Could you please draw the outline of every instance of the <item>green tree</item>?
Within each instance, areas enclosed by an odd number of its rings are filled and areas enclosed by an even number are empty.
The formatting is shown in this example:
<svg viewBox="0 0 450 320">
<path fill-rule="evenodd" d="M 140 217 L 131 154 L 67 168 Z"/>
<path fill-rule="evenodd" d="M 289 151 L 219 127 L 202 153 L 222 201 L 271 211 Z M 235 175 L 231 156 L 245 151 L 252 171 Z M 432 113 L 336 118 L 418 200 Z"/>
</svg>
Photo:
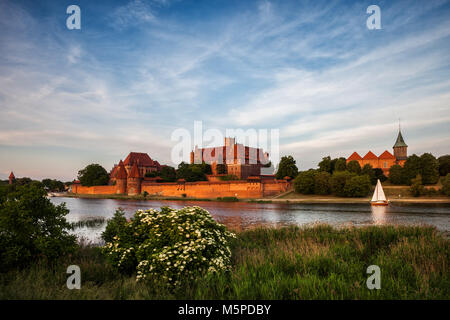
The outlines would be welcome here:
<svg viewBox="0 0 450 320">
<path fill-rule="evenodd" d="M 410 156 L 409 156 L 405 162 L 403 169 L 403 179 L 404 183 L 409 185 L 411 184 L 411 180 L 415 178 L 418 174 L 421 174 L 421 162 L 420 157 L 414 154 Z"/>
<path fill-rule="evenodd" d="M 388 179 L 384 174 L 383 170 L 379 168 L 375 168 L 374 170 L 375 174 L 375 179 L 378 180 L 379 178 L 380 182 L 382 182 L 386 181 Z"/>
<path fill-rule="evenodd" d="M 49 262 L 53 262 L 61 256 L 65 255 L 74 251 L 76 247 L 76 237 L 67 233 L 72 226 L 66 221 L 65 217 L 69 212 L 64 203 L 57 206 L 53 205 L 46 196 L 47 194 L 43 187 L 36 184 L 30 184 L 13 188 L 9 188 L 6 194 L 1 198 L 0 209 L 0 271 L 5 271 L 15 268 L 25 267 L 36 262 L 38 258 Z"/>
<path fill-rule="evenodd" d="M 358 175 L 361 173 L 361 168 L 359 162 L 355 160 L 351 160 L 347 165 L 347 170 L 352 173 L 354 173 Z"/>
<path fill-rule="evenodd" d="M 373 168 L 370 164 L 365 164 L 361 170 L 361 175 L 366 175 L 368 176 L 370 180 L 372 185 L 375 185 L 377 181 L 375 174 L 375 172 Z"/>
<path fill-rule="evenodd" d="M 314 185 L 315 181 L 315 177 L 316 171 L 312 169 L 311 169 L 307 171 L 300 172 L 294 180 L 294 189 L 297 193 L 306 194 L 314 194 L 315 190 L 315 186 Z"/>
<path fill-rule="evenodd" d="M 278 179 L 282 179 L 287 176 L 291 178 L 295 178 L 298 174 L 298 169 L 296 165 L 296 162 L 292 156 L 283 156 L 280 161 L 276 175 L 277 180 Z"/>
<path fill-rule="evenodd" d="M 389 180 L 392 184 L 396 185 L 400 185 L 405 183 L 404 171 L 402 167 L 400 165 L 396 164 L 396 165 L 391 166 L 389 170 Z"/>
<path fill-rule="evenodd" d="M 206 174 L 211 173 L 211 169 L 210 165 L 204 164 L 187 164 L 183 162 L 181 163 L 180 163 L 176 172 L 176 178 L 179 179 L 183 179 L 189 182 L 200 181 L 207 181 Z"/>
<path fill-rule="evenodd" d="M 424 187 L 422 183 L 422 178 L 420 174 L 419 173 L 416 177 L 416 178 L 411 179 L 411 183 L 410 190 L 411 194 L 415 197 L 418 197 L 424 194 Z"/>
<path fill-rule="evenodd" d="M 430 153 L 425 153 L 420 157 L 421 171 L 422 183 L 425 184 L 435 184 L 438 182 L 439 178 L 439 163 L 437 159 Z"/>
<path fill-rule="evenodd" d="M 355 176 L 351 178 L 347 181 L 345 186 L 344 188 L 344 192 L 345 196 L 350 197 L 364 197 L 368 195 L 370 190 L 371 190 L 371 182 L 369 176 L 365 175 L 361 175 L 359 176 Z"/>
<path fill-rule="evenodd" d="M 438 158 L 439 166 L 439 170 L 440 176 L 446 176 L 449 172 L 450 174 L 450 155 L 445 155 Z"/>
<path fill-rule="evenodd" d="M 355 176 L 355 174 L 347 171 L 335 171 L 331 177 L 330 182 L 331 189 L 332 193 L 338 196 L 344 196 L 346 195 L 344 189 L 346 184 L 348 180 Z"/>
<path fill-rule="evenodd" d="M 109 175 L 107 171 L 99 164 L 90 164 L 83 169 L 78 172 L 78 178 L 80 182 L 83 186 L 88 186 L 107 185 L 109 181 Z"/>
<path fill-rule="evenodd" d="M 63 182 L 57 180 L 51 179 L 43 179 L 42 182 L 43 186 L 49 190 L 49 191 L 58 192 L 64 191 L 65 186 Z"/>
<path fill-rule="evenodd" d="M 107 221 L 107 224 L 105 230 L 101 235 L 102 239 L 106 242 L 113 242 L 116 236 L 121 238 L 130 236 L 126 232 L 126 227 L 127 220 L 125 216 L 125 212 L 122 208 L 118 208 L 115 212 L 113 217 Z"/>
<path fill-rule="evenodd" d="M 314 193 L 320 195 L 325 195 L 330 194 L 331 190 L 330 184 L 330 180 L 331 174 L 327 172 L 323 171 L 318 171 L 314 176 Z"/>
<path fill-rule="evenodd" d="M 163 166 L 161 169 L 160 173 L 159 171 L 159 176 L 166 182 L 172 182 L 176 181 L 176 169 L 170 166 Z"/>
<path fill-rule="evenodd" d="M 346 160 L 345 158 L 338 158 L 335 164 L 334 171 L 345 171 L 347 169 Z"/>
<path fill-rule="evenodd" d="M 449 173 L 444 177 L 443 177 L 441 181 L 442 181 L 442 193 L 448 196 L 450 196 L 450 173 Z"/>
<path fill-rule="evenodd" d="M 319 169 L 319 171 L 323 171 L 325 172 L 332 173 L 332 161 L 330 156 L 329 156 L 322 158 L 322 161 L 318 163 Z"/>
</svg>

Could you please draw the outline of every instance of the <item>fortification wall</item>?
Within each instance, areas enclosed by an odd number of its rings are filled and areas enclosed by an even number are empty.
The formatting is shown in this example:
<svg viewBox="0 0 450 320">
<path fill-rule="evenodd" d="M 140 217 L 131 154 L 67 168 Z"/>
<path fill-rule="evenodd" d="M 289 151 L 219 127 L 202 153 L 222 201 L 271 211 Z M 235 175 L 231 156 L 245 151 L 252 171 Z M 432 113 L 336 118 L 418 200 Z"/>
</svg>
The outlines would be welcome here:
<svg viewBox="0 0 450 320">
<path fill-rule="evenodd" d="M 141 193 L 146 192 L 150 195 L 159 196 L 164 196 L 202 198 L 232 197 L 245 198 L 260 198 L 264 196 L 269 196 L 278 194 L 287 190 L 289 183 L 283 180 L 281 181 L 229 181 L 213 182 L 209 181 L 178 183 L 165 183 L 143 182 L 141 185 Z M 100 186 L 86 187 L 79 185 L 73 185 L 72 192 L 76 194 L 117 194 L 117 186 Z"/>
</svg>

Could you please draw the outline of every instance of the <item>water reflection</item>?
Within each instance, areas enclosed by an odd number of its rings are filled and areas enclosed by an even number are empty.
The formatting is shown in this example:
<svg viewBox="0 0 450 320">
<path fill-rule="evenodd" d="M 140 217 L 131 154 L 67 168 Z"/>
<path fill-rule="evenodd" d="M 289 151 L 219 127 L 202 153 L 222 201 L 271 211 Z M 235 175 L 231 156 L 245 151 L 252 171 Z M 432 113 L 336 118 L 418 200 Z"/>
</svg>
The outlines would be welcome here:
<svg viewBox="0 0 450 320">
<path fill-rule="evenodd" d="M 353 225 L 358 226 L 376 224 L 409 224 L 432 225 L 443 231 L 450 232 L 450 206 L 444 207 L 428 207 L 416 205 L 412 206 L 372 206 L 368 204 L 297 204 L 275 203 L 260 203 L 192 201 L 170 201 L 166 200 L 156 201 L 105 199 L 55 198 L 51 198 L 53 203 L 58 204 L 65 202 L 70 212 L 67 218 L 72 222 L 80 221 L 89 217 L 98 217 L 111 218 L 118 207 L 122 207 L 125 211 L 127 218 L 131 217 L 137 209 L 148 209 L 153 208 L 158 209 L 162 206 L 169 206 L 177 209 L 187 206 L 199 206 L 207 209 L 217 221 L 236 231 L 262 226 L 308 225 L 318 223 L 325 223 L 335 225 Z M 76 233 L 92 241 L 98 241 L 105 226 L 97 228 L 79 228 Z"/>
<path fill-rule="evenodd" d="M 373 221 L 374 224 L 378 225 L 382 225 L 386 224 L 387 221 L 386 216 L 387 206 L 371 206 L 372 215 Z"/>
</svg>

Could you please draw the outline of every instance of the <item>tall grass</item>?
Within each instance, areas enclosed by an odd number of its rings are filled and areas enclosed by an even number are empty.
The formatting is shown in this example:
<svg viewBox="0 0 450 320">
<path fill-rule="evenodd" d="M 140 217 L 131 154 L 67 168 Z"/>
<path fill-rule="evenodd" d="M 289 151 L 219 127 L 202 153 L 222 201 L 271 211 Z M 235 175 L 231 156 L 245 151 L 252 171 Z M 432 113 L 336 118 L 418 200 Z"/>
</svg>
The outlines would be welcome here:
<svg viewBox="0 0 450 320">
<path fill-rule="evenodd" d="M 171 290 L 158 283 L 136 283 L 134 276 L 124 276 L 117 273 L 106 263 L 98 248 L 88 246 L 82 248 L 74 255 L 49 268 L 44 265 L 37 264 L 28 269 L 0 275 L 0 299 L 450 299 L 450 273 L 449 268 L 450 242 L 432 227 L 390 226 L 373 226 L 354 228 L 334 228 L 325 224 L 306 228 L 290 227 L 275 229 L 262 228 L 241 232 L 232 244 L 232 271 L 203 277 L 193 281 L 186 281 L 177 289 Z M 66 285 L 67 275 L 65 271 L 69 264 L 79 264 L 82 274 L 82 290 L 67 290 Z M 381 290 L 369 290 L 366 286 L 366 268 L 373 263 L 381 268 Z"/>
</svg>

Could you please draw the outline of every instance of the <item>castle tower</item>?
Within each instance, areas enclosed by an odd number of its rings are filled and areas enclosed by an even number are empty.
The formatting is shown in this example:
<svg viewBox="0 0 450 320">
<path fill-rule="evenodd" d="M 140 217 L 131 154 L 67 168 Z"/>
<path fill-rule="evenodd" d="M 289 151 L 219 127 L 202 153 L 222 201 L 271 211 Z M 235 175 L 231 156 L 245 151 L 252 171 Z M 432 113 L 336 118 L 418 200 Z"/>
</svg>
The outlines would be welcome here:
<svg viewBox="0 0 450 320">
<path fill-rule="evenodd" d="M 396 159 L 396 163 L 402 165 L 406 161 L 407 157 L 407 144 L 405 143 L 401 133 L 400 127 L 397 139 L 393 147 L 394 155 Z"/>
<path fill-rule="evenodd" d="M 115 175 L 116 183 L 116 193 L 119 194 L 126 194 L 127 190 L 127 172 L 123 163 L 121 159 L 120 161 Z"/>
<path fill-rule="evenodd" d="M 141 190 L 141 175 L 138 167 L 136 162 L 134 162 L 131 168 L 130 174 L 128 175 L 127 182 L 127 191 L 128 195 L 136 195 L 140 194 Z"/>
<path fill-rule="evenodd" d="M 15 177 L 12 171 L 9 176 L 9 183 L 10 185 L 14 183 L 15 179 Z"/>
</svg>

